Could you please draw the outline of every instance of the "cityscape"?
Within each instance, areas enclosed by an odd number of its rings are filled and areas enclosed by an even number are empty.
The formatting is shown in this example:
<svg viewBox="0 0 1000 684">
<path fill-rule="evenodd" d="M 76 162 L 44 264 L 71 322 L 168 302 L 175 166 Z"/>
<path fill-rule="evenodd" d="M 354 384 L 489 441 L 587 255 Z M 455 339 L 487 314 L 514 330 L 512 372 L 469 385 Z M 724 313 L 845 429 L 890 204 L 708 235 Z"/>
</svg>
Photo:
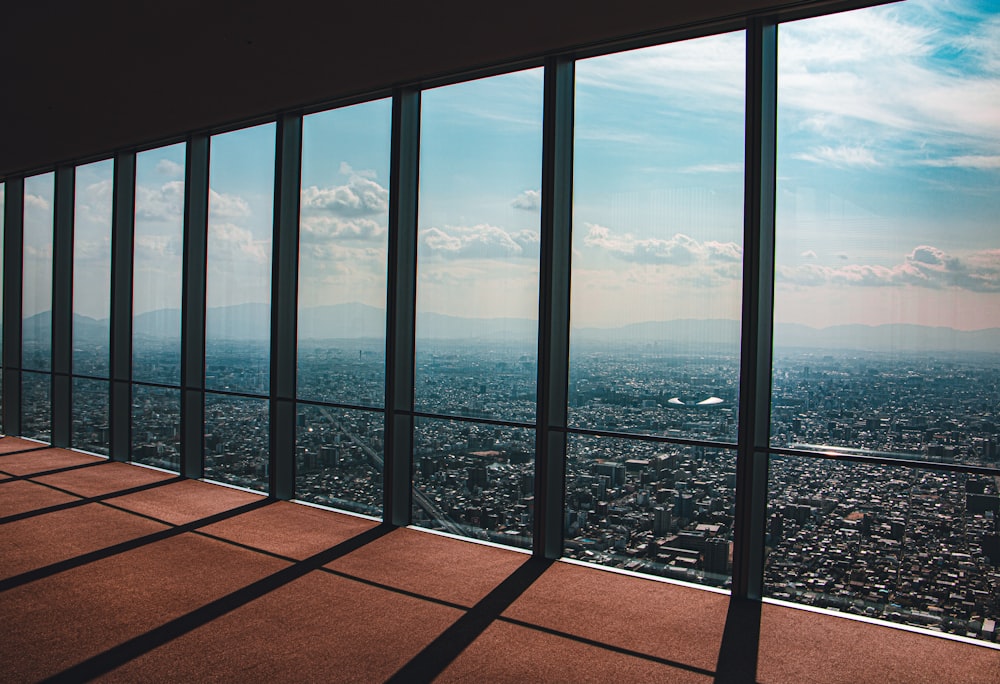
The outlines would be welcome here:
<svg viewBox="0 0 1000 684">
<path fill-rule="evenodd" d="M 922 461 L 997 467 L 1000 432 L 996 419 L 1000 390 L 1000 356 L 977 352 L 899 353 L 778 347 L 773 361 L 772 446 L 817 452 L 818 458 L 774 455 L 770 458 L 764 594 L 774 598 L 994 641 L 1000 612 L 1000 479 L 919 467 Z M 575 343 L 571 353 L 564 520 L 565 558 L 722 588 L 731 584 L 739 362 L 733 353 L 671 354 L 667 345 Z M 530 548 L 534 510 L 534 358 L 523 346 L 418 340 L 415 399 L 419 415 L 414 424 L 412 518 L 414 525 L 522 548 Z M 384 342 L 367 339 L 303 340 L 299 348 L 296 495 L 301 500 L 378 517 L 382 507 Z M 216 392 L 260 393 L 267 347 L 247 341 L 210 350 L 216 368 L 205 399 L 205 478 L 260 491 L 268 489 L 268 400 Z M 180 389 L 160 384 L 133 384 L 132 460 L 175 471 L 179 468 Z M 98 453 L 108 453 L 107 381 L 75 379 L 73 446 Z M 47 440 L 48 374 L 24 373 L 25 435 Z M 163 383 L 180 376 L 176 341 L 144 345 L 134 376 Z M 831 446 L 839 451 L 911 459 L 911 467 L 872 465 L 823 457 Z M 574 429 L 614 432 L 616 437 L 573 433 Z M 662 437 L 719 445 L 650 441 Z M 260 353 L 264 363 L 245 362 Z"/>
</svg>

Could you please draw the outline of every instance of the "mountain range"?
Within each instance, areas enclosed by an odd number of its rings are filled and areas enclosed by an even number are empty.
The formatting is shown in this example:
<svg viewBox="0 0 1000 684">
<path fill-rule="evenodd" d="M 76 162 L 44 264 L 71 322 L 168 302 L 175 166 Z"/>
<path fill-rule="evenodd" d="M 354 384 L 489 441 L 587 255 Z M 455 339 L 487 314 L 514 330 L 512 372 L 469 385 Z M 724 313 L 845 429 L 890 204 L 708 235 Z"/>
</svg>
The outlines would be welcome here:
<svg viewBox="0 0 1000 684">
<path fill-rule="evenodd" d="M 949 328 L 904 324 L 868 325 L 838 325 L 819 329 L 797 324 L 778 323 L 775 327 L 775 345 L 782 348 L 846 349 L 872 351 L 948 351 L 994 353 L 1000 352 L 1000 327 L 966 332 Z M 573 344 L 602 346 L 636 344 L 668 346 L 675 353 L 706 351 L 734 351 L 739 343 L 740 321 L 722 319 L 681 319 L 638 323 L 612 328 L 583 327 L 572 329 Z M 535 320 L 519 318 L 467 318 L 434 313 L 420 313 L 417 317 L 417 339 L 475 343 L 512 344 L 530 343 L 535 339 L 537 326 Z M 307 308 L 299 311 L 299 335 L 301 339 L 341 339 L 382 338 L 385 331 L 385 310 L 356 302 Z M 206 331 L 209 339 L 268 340 L 270 309 L 266 304 L 242 304 L 233 306 L 209 308 L 206 314 Z M 180 310 L 163 309 L 134 316 L 133 331 L 137 338 L 180 338 Z M 100 343 L 107 340 L 109 321 L 74 314 L 74 334 L 80 343 Z M 51 313 L 43 312 L 24 320 L 25 342 L 33 336 L 47 337 L 51 329 Z"/>
</svg>

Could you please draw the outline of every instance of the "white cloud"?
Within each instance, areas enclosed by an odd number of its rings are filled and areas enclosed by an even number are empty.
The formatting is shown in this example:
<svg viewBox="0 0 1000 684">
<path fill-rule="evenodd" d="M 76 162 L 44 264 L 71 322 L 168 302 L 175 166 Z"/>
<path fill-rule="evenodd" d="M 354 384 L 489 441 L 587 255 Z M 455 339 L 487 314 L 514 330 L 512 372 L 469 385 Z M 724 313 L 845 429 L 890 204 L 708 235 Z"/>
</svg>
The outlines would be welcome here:
<svg viewBox="0 0 1000 684">
<path fill-rule="evenodd" d="M 270 240 L 254 240 L 253 235 L 250 231 L 233 223 L 225 222 L 213 222 L 210 227 L 208 235 L 208 256 L 210 263 L 214 264 L 223 261 L 235 261 L 243 264 L 250 263 L 267 264 L 270 259 Z"/>
<path fill-rule="evenodd" d="M 25 193 L 24 200 L 25 208 L 28 210 L 34 209 L 35 210 L 46 211 L 50 210 L 51 204 L 47 199 L 36 195 Z"/>
<path fill-rule="evenodd" d="M 469 227 L 447 226 L 443 228 L 433 227 L 421 229 L 420 234 L 421 256 L 456 259 L 536 258 L 538 254 L 540 239 L 539 233 L 527 230 L 511 233 L 502 228 L 487 224 L 481 224 Z"/>
<path fill-rule="evenodd" d="M 735 162 L 733 163 L 725 163 L 701 164 L 688 167 L 681 170 L 682 172 L 689 173 L 742 173 L 744 170 L 744 164 L 741 162 Z"/>
<path fill-rule="evenodd" d="M 143 185 L 136 185 L 136 216 L 137 220 L 156 221 L 178 221 L 183 212 L 184 190 L 184 181 L 170 181 L 158 187 L 154 187 Z"/>
<path fill-rule="evenodd" d="M 616 234 L 606 227 L 594 224 L 587 224 L 588 231 L 584 239 L 585 246 L 601 249 L 625 261 L 648 264 L 660 264 L 678 266 L 691 266 L 709 263 L 720 264 L 729 263 L 740 264 L 742 260 L 742 247 L 734 242 L 699 241 L 681 233 L 676 234 L 670 238 L 636 238 L 630 233 Z M 729 273 L 730 269 L 723 269 L 722 273 Z"/>
<path fill-rule="evenodd" d="M 815 251 L 811 250 L 806 250 L 800 254 L 800 258 L 801 257 L 805 259 L 813 260 L 817 259 L 817 255 Z"/>
<path fill-rule="evenodd" d="M 322 212 L 344 216 L 367 216 L 386 212 L 388 208 L 388 189 L 382 186 L 374 179 L 353 171 L 349 165 L 341 164 L 341 172 L 351 174 L 348 183 L 338 186 L 323 188 L 312 186 L 303 189 L 301 193 L 301 209 L 304 214 Z"/>
<path fill-rule="evenodd" d="M 943 167 L 966 168 L 981 170 L 987 170 L 1000 169 L 1000 155 L 962 155 L 937 159 L 930 159 L 919 162 L 920 165 L 935 167 Z"/>
<path fill-rule="evenodd" d="M 539 190 L 525 190 L 510 202 L 513 208 L 529 211 L 536 211 L 540 209 L 541 194 Z"/>
<path fill-rule="evenodd" d="M 300 225 L 300 240 L 304 243 L 319 243 L 334 240 L 345 240 L 378 241 L 383 239 L 386 232 L 386 226 L 384 222 L 362 217 L 346 219 L 335 216 L 323 215 L 319 216 L 303 216 Z"/>
<path fill-rule="evenodd" d="M 779 94 L 780 116 L 787 130 L 808 130 L 835 141 L 828 151 L 845 150 L 838 158 L 842 165 L 872 163 L 866 155 L 850 155 L 846 151 L 876 139 L 898 159 L 879 159 L 884 163 L 913 163 L 905 149 L 949 157 L 982 154 L 983 149 L 1000 152 L 1000 79 L 996 77 L 1000 55 L 997 22 L 974 22 L 970 31 L 968 18 L 945 6 L 907 2 L 837 14 L 783 25 L 780 30 L 780 61 Z M 805 156 L 825 157 L 808 151 Z"/>
<path fill-rule="evenodd" d="M 210 215 L 219 218 L 240 218 L 250 216 L 252 212 L 247 201 L 241 197 L 237 195 L 219 193 L 213 189 L 209 190 L 209 207 Z"/>
<path fill-rule="evenodd" d="M 801 160 L 830 165 L 837 167 L 874 167 L 880 165 L 870 150 L 864 147 L 856 146 L 857 147 L 840 146 L 835 148 L 827 146 L 812 147 L 809 152 L 792 154 L 793 158 Z"/>
<path fill-rule="evenodd" d="M 1000 249 L 978 251 L 959 257 L 929 245 L 922 245 L 915 248 L 898 263 L 893 265 L 871 264 L 854 264 L 836 267 L 817 264 L 806 264 L 793 267 L 779 267 L 777 275 L 780 282 L 792 285 L 809 286 L 832 285 L 881 287 L 892 286 L 913 286 L 937 289 L 944 288 L 954 288 L 978 292 L 1000 292 Z"/>
<path fill-rule="evenodd" d="M 156 172 L 161 175 L 167 176 L 172 178 L 176 177 L 183 176 L 185 170 L 183 166 L 171 160 L 165 158 L 158 161 L 156 168 Z"/>
</svg>

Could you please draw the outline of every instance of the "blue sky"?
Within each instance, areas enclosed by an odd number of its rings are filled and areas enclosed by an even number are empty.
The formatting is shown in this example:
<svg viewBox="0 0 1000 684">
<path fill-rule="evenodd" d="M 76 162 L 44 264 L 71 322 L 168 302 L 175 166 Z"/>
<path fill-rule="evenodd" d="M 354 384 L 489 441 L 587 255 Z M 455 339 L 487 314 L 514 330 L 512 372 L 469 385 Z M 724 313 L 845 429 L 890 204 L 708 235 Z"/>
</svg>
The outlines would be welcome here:
<svg viewBox="0 0 1000 684">
<path fill-rule="evenodd" d="M 1000 13 L 995 2 L 911 1 L 786 24 L 779 28 L 779 97 L 776 320 L 819 326 L 843 323 L 917 323 L 971 329 L 1000 326 Z M 579 61 L 577 67 L 572 318 L 574 326 L 604 326 L 679 318 L 738 318 L 741 281 L 745 38 L 738 32 Z M 422 109 L 418 306 L 421 310 L 475 317 L 536 315 L 541 154 L 542 73 L 537 69 L 424 91 Z M 384 305 L 390 104 L 384 100 L 305 117 L 302 179 L 302 306 L 356 301 Z M 212 138 L 209 258 L 209 306 L 266 300 L 270 274 L 274 124 Z M 141 153 L 137 163 L 136 312 L 179 305 L 180 210 L 183 193 L 183 146 Z M 100 164 L 80 168 L 77 187 L 81 211 L 97 218 L 107 211 L 108 177 Z M 51 175 L 27 179 L 26 226 L 51 216 Z M 78 310 L 91 316 L 106 311 L 106 290 L 78 297 Z M 106 259 L 105 239 L 96 228 L 83 254 Z M 46 259 L 45 239 L 28 232 L 28 259 Z"/>
</svg>

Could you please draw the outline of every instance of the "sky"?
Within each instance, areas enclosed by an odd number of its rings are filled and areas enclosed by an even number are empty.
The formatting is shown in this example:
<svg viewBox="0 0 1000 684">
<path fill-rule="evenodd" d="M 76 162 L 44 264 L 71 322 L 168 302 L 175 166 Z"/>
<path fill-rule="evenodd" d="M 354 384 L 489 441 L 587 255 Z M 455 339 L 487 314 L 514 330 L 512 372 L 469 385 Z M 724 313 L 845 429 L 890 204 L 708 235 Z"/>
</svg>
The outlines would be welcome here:
<svg viewBox="0 0 1000 684">
<path fill-rule="evenodd" d="M 777 212 L 775 319 L 809 325 L 912 323 L 968 329 L 1000 327 L 1000 10 L 995 2 L 910 1 L 784 24 L 779 29 Z M 581 60 L 577 64 L 573 226 L 572 325 L 610 327 L 651 320 L 739 317 L 742 270 L 745 35 L 738 32 Z M 542 126 L 542 72 L 536 69 L 423 91 L 418 232 L 418 310 L 469 317 L 536 318 Z M 300 306 L 357 302 L 384 307 L 388 209 L 390 102 L 383 100 L 307 116 L 303 125 Z M 274 124 L 211 138 L 208 306 L 266 301 L 270 280 Z M 137 157 L 136 312 L 179 306 L 184 148 L 174 146 L 142 153 Z M 78 262 L 92 264 L 94 286 L 74 300 L 78 312 L 99 318 L 107 315 L 105 278 L 97 276 L 109 253 L 108 233 L 97 225 L 110 215 L 110 165 L 104 161 L 78 169 Z M 51 175 L 26 179 L 26 227 L 51 221 Z M 42 229 L 26 230 L 26 265 L 52 257 Z M 47 308 L 44 276 L 25 291 L 25 315 Z"/>
</svg>

